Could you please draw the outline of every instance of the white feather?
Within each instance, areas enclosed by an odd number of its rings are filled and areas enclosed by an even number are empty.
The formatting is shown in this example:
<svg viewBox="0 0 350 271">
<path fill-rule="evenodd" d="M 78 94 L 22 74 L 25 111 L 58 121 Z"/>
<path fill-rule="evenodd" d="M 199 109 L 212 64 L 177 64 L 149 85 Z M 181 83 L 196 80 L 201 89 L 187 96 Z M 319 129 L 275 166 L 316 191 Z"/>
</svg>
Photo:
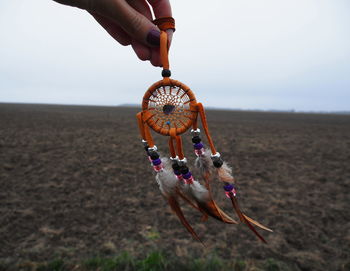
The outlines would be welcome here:
<svg viewBox="0 0 350 271">
<path fill-rule="evenodd" d="M 193 199 L 197 201 L 204 202 L 208 200 L 209 198 L 209 192 L 205 187 L 201 185 L 198 181 L 194 180 L 192 184 L 184 183 L 179 183 L 179 186 L 178 186 L 184 194 L 188 197 Z"/>
<path fill-rule="evenodd" d="M 235 181 L 233 176 L 232 175 L 232 169 L 225 161 L 222 166 L 217 171 L 219 179 L 225 182 L 229 182 L 231 183 Z"/>
<path fill-rule="evenodd" d="M 232 167 L 231 167 L 225 162 L 223 162 L 223 164 L 221 168 L 225 169 L 224 170 L 227 174 L 232 175 Z"/>
<path fill-rule="evenodd" d="M 170 196 L 175 194 L 176 186 L 178 185 L 178 181 L 176 177 L 173 172 L 169 159 L 165 158 L 161 158 L 164 169 L 159 172 L 156 175 L 156 180 L 163 195 L 166 197 Z"/>
<path fill-rule="evenodd" d="M 212 165 L 212 161 L 210 155 L 211 154 L 210 150 L 206 149 L 205 149 L 204 153 L 195 159 L 195 167 L 196 167 L 200 170 L 200 174 L 202 175 L 206 175 L 208 172 L 211 175 L 213 167 Z"/>
<path fill-rule="evenodd" d="M 181 181 L 181 182 L 178 183 L 178 186 L 183 193 L 185 195 L 190 198 L 192 198 L 193 197 L 191 193 L 190 186 L 190 185 Z"/>
<path fill-rule="evenodd" d="M 193 198 L 200 202 L 207 202 L 210 198 L 209 191 L 197 181 L 194 181 L 193 183 L 189 185 L 189 191 Z"/>
</svg>

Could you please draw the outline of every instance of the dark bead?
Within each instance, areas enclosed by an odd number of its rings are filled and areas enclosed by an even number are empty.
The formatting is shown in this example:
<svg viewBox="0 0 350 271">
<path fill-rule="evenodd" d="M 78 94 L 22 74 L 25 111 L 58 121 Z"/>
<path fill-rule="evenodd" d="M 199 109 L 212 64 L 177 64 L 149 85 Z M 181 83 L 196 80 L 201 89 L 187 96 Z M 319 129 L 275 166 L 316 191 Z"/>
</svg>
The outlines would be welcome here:
<svg viewBox="0 0 350 271">
<path fill-rule="evenodd" d="M 172 167 L 174 171 L 176 170 L 180 170 L 180 167 L 176 162 L 172 164 Z"/>
<path fill-rule="evenodd" d="M 223 165 L 223 162 L 220 158 L 219 160 L 213 161 L 213 163 L 214 167 L 219 168 Z"/>
<path fill-rule="evenodd" d="M 171 75 L 171 71 L 167 69 L 163 69 L 162 72 L 162 77 L 170 77 Z"/>
<path fill-rule="evenodd" d="M 180 169 L 182 174 L 187 174 L 189 172 L 189 168 L 186 166 L 182 166 Z"/>
<path fill-rule="evenodd" d="M 199 150 L 203 148 L 203 144 L 201 143 L 196 143 L 195 145 L 194 143 L 194 148 L 197 150 Z"/>
<path fill-rule="evenodd" d="M 150 153 L 150 156 L 152 160 L 158 159 L 159 158 L 159 154 L 156 152 L 154 151 Z"/>
<path fill-rule="evenodd" d="M 174 174 L 178 176 L 181 175 L 181 171 L 179 170 L 174 170 Z"/>
<path fill-rule="evenodd" d="M 154 153 L 158 153 L 153 149 L 148 149 L 149 154 L 152 155 Z"/>
<path fill-rule="evenodd" d="M 192 142 L 196 144 L 201 142 L 201 138 L 199 136 L 195 136 L 192 138 Z"/>
<path fill-rule="evenodd" d="M 187 172 L 186 174 L 183 174 L 183 178 L 185 179 L 189 179 L 192 175 L 191 172 Z"/>
<path fill-rule="evenodd" d="M 152 161 L 153 165 L 156 166 L 160 164 L 161 164 L 161 160 L 160 159 L 156 159 Z"/>
<path fill-rule="evenodd" d="M 229 192 L 233 190 L 234 188 L 235 187 L 231 184 L 227 184 L 223 187 L 225 191 Z"/>
</svg>

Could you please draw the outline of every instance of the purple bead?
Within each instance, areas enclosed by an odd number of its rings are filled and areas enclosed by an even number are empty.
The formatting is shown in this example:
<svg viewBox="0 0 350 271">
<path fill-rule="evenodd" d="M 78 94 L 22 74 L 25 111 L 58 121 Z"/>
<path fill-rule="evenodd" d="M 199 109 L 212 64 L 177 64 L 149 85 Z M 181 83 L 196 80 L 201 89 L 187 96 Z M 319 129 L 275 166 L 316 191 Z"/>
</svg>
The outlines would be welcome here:
<svg viewBox="0 0 350 271">
<path fill-rule="evenodd" d="M 183 174 L 183 178 L 185 179 L 189 179 L 192 175 L 191 172 L 187 172 L 186 174 Z"/>
<path fill-rule="evenodd" d="M 161 164 L 161 160 L 159 158 L 152 161 L 152 162 L 154 166 L 160 165 Z"/>
<path fill-rule="evenodd" d="M 234 188 L 235 187 L 231 184 L 228 184 L 224 186 L 224 190 L 228 192 L 232 191 Z"/>
<path fill-rule="evenodd" d="M 179 170 L 174 170 L 174 174 L 178 176 L 179 175 L 181 175 L 181 171 Z"/>
<path fill-rule="evenodd" d="M 204 147 L 202 143 L 196 143 L 195 145 L 194 143 L 194 148 L 198 150 L 203 148 Z"/>
</svg>

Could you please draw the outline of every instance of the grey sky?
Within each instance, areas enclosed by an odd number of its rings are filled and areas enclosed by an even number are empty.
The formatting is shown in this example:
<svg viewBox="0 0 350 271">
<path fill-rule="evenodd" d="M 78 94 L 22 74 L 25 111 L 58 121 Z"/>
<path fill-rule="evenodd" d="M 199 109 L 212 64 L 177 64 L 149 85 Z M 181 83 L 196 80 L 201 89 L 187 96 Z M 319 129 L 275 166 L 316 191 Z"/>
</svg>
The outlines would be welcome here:
<svg viewBox="0 0 350 271">
<path fill-rule="evenodd" d="M 190 86 L 200 101 L 208 106 L 250 109 L 340 110 L 350 110 L 350 2 L 346 0 L 272 0 L 196 1 L 172 0 L 172 7 L 177 26 L 170 54 L 172 77 Z M 116 105 L 124 103 L 139 103 L 149 85 L 160 79 L 161 70 L 137 59 L 130 47 L 122 47 L 116 42 L 85 12 L 78 9 L 60 5 L 50 0 L 12 0 L 0 2 L 0 102 L 23 102 Z"/>
</svg>

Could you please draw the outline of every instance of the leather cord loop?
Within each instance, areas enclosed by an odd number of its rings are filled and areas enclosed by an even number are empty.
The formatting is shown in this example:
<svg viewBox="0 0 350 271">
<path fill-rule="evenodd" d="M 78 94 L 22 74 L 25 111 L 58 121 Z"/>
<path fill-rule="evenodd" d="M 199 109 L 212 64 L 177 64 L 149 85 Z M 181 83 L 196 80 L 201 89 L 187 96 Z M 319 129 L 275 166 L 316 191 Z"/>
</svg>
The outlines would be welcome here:
<svg viewBox="0 0 350 271">
<path fill-rule="evenodd" d="M 169 29 L 172 29 L 175 33 L 175 19 L 172 17 L 161 17 L 151 21 L 156 25 L 157 25 L 160 30 L 165 31 Z"/>
<path fill-rule="evenodd" d="M 161 17 L 154 20 L 153 21 L 154 24 L 158 26 L 158 27 L 161 31 L 160 38 L 160 54 L 162 66 L 163 68 L 162 75 L 165 81 L 165 83 L 169 83 L 169 79 L 168 79 L 171 75 L 171 73 L 169 67 L 169 62 L 168 55 L 169 45 L 168 36 L 166 32 L 169 29 L 173 29 L 171 30 L 175 31 L 175 19 L 172 17 Z"/>
<path fill-rule="evenodd" d="M 168 43 L 168 39 L 167 34 L 165 31 L 161 31 L 160 38 L 160 53 L 161 61 L 163 68 L 169 70 L 169 66 L 168 51 L 169 48 Z"/>
</svg>

